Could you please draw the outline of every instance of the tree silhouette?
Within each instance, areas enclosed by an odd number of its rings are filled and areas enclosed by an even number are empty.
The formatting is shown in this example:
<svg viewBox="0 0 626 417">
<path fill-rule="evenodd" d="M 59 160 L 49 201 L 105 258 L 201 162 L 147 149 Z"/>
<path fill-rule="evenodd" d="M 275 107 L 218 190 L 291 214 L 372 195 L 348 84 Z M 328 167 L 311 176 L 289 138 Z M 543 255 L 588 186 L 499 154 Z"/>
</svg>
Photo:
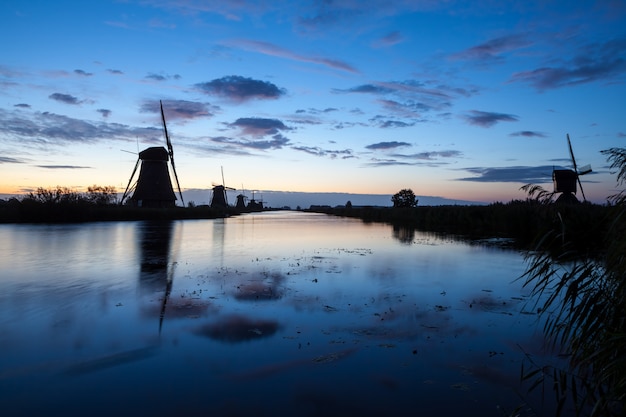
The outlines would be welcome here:
<svg viewBox="0 0 626 417">
<path fill-rule="evenodd" d="M 418 200 L 415 196 L 414 192 L 410 189 L 402 189 L 397 193 L 393 195 L 391 199 L 393 203 L 393 207 L 399 208 L 402 207 L 414 207 L 418 205 Z"/>
</svg>

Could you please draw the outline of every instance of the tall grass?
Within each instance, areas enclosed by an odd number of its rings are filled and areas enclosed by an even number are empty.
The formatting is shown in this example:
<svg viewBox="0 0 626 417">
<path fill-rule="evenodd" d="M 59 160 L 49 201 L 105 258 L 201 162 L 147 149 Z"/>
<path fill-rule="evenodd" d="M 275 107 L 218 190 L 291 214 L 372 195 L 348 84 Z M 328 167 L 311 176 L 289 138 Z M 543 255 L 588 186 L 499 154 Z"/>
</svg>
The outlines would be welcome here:
<svg viewBox="0 0 626 417">
<path fill-rule="evenodd" d="M 544 322 L 544 332 L 555 346 L 560 346 L 569 357 L 569 365 L 563 369 L 544 367 L 535 362 L 523 372 L 523 380 L 534 380 L 532 387 L 551 385 L 559 404 L 559 414 L 567 403 L 572 404 L 577 415 L 602 416 L 623 416 L 626 412 L 626 205 L 623 192 L 611 197 L 611 204 L 603 221 L 601 246 L 589 243 L 585 245 L 573 239 L 577 232 L 572 229 L 572 214 L 559 209 L 556 214 L 561 227 L 549 230 L 538 240 L 533 250 L 527 252 L 528 267 L 522 278 L 538 303 Z M 603 152 L 615 168 L 619 169 L 618 184 L 626 182 L 626 153 L 624 149 L 613 148 Z"/>
</svg>

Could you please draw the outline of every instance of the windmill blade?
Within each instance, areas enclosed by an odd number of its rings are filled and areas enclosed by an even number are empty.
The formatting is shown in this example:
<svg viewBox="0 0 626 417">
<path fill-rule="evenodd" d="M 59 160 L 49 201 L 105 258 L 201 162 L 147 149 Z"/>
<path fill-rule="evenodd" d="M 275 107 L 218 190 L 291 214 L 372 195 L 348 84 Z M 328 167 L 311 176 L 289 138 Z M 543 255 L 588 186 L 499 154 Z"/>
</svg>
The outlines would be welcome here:
<svg viewBox="0 0 626 417">
<path fill-rule="evenodd" d="M 173 150 L 171 142 L 168 134 L 164 113 L 162 102 L 160 99 L 160 108 L 162 119 L 163 126 L 164 130 L 168 152 L 171 159 L 173 156 Z"/>
<path fill-rule="evenodd" d="M 140 162 L 140 158 L 138 158 L 132 173 L 125 191 L 120 201 L 120 205 L 122 205 L 125 199 L 128 195 L 129 191 L 133 178 L 134 177 Z"/>
<path fill-rule="evenodd" d="M 579 185 L 582 196 L 584 201 L 586 201 L 586 199 L 583 189 L 582 184 L 580 180 L 579 176 L 577 176 L 577 180 Z"/>
<path fill-rule="evenodd" d="M 577 166 L 574 155 L 570 139 L 569 134 L 567 134 L 567 138 L 569 150 L 571 158 L 573 165 L 574 171 L 578 174 Z"/>
<path fill-rule="evenodd" d="M 179 195 L 181 199 L 181 203 L 184 208 L 185 205 L 184 200 L 183 198 L 181 189 L 177 174 L 173 157 L 173 155 L 172 154 L 171 162 L 174 175 L 178 191 Z"/>
<path fill-rule="evenodd" d="M 176 183 L 182 206 L 184 207 L 185 205 L 182 193 L 175 166 L 174 153 L 172 143 L 171 143 L 167 129 L 164 113 L 162 101 L 160 99 L 160 108 L 165 137 L 168 151 Z"/>
</svg>

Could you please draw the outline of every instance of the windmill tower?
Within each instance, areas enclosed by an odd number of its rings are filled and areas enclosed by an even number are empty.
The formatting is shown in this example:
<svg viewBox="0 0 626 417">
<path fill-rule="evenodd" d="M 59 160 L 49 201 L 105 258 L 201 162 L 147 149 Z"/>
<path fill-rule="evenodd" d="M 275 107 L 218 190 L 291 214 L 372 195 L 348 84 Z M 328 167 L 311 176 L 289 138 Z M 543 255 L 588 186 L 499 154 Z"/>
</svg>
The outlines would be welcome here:
<svg viewBox="0 0 626 417">
<path fill-rule="evenodd" d="M 254 211 L 262 211 L 264 208 L 263 204 L 263 200 L 257 200 L 253 197 L 255 192 L 253 190 L 253 195 L 248 204 L 248 209 Z"/>
<path fill-rule="evenodd" d="M 211 201 L 210 206 L 213 208 L 223 208 L 228 207 L 227 190 L 237 190 L 234 188 L 225 186 L 224 181 L 223 167 L 221 167 L 222 180 L 222 184 L 220 185 L 213 184 L 213 192 Z"/>
<path fill-rule="evenodd" d="M 246 208 L 246 201 L 248 200 L 248 196 L 245 195 L 245 191 L 242 183 L 242 192 L 236 196 L 237 200 L 235 207 L 239 210 L 245 210 Z"/>
<path fill-rule="evenodd" d="M 160 101 L 160 107 L 167 148 L 163 147 L 151 147 L 146 149 L 139 153 L 138 158 L 120 203 L 123 204 L 125 200 L 129 205 L 140 207 L 173 207 L 177 198 L 174 192 L 171 181 L 168 168 L 168 161 L 171 161 L 171 165 L 181 201 L 184 207 L 184 202 L 177 175 L 174 162 L 174 154 L 172 145 L 167 130 L 162 103 Z M 139 175 L 136 183 L 131 186 L 133 180 L 136 172 L 140 165 Z M 132 196 L 128 197 L 132 193 Z"/>
<path fill-rule="evenodd" d="M 583 166 L 579 172 L 574 155 L 569 135 L 568 133 L 567 138 L 570 156 L 572 161 L 573 169 L 554 169 L 552 175 L 555 193 L 561 193 L 556 202 L 567 203 L 579 202 L 575 196 L 577 192 L 577 182 L 579 187 L 584 201 L 586 201 L 586 199 L 581 182 L 579 177 L 592 172 L 590 165 Z"/>
</svg>

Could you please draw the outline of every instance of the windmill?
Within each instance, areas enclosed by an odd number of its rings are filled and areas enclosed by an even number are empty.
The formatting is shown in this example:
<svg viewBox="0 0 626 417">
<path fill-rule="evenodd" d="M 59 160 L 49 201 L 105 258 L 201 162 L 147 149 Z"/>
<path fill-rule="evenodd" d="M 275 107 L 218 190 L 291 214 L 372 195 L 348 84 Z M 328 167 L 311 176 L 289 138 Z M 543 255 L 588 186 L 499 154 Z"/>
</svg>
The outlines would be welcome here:
<svg viewBox="0 0 626 417">
<path fill-rule="evenodd" d="M 222 181 L 222 185 L 213 184 L 213 193 L 210 205 L 213 208 L 221 207 L 220 208 L 228 207 L 227 190 L 237 190 L 234 188 L 225 186 L 224 180 L 223 167 L 221 167 Z"/>
<path fill-rule="evenodd" d="M 253 192 L 252 199 L 250 199 L 247 208 L 253 211 L 262 211 L 264 207 L 263 204 L 263 200 L 256 200 L 254 197 L 254 190 Z"/>
<path fill-rule="evenodd" d="M 242 183 L 242 192 L 236 196 L 237 198 L 236 206 L 235 207 L 240 210 L 244 210 L 246 207 L 246 202 L 249 198 L 245 195 L 245 191 Z"/>
<path fill-rule="evenodd" d="M 579 171 L 574 155 L 569 134 L 567 134 L 567 138 L 570 156 L 572 161 L 573 169 L 554 169 L 552 175 L 555 193 L 561 193 L 556 202 L 578 202 L 575 196 L 577 192 L 577 183 L 578 183 L 584 202 L 586 199 L 580 179 L 580 176 L 585 175 L 593 171 L 589 165 L 585 165 Z"/>
<path fill-rule="evenodd" d="M 174 206 L 177 198 L 174 192 L 171 181 L 167 162 L 171 160 L 171 164 L 182 205 L 184 206 L 184 202 L 177 174 L 175 167 L 173 147 L 168 134 L 165 119 L 162 102 L 160 102 L 160 107 L 167 148 L 163 147 L 151 147 L 146 149 L 139 153 L 138 158 L 125 191 L 120 202 L 122 205 L 128 196 L 127 203 L 134 206 L 143 207 L 169 207 Z M 137 181 L 131 186 L 133 180 L 136 172 L 139 166 L 141 166 Z M 128 197 L 131 192 L 132 196 Z"/>
</svg>

